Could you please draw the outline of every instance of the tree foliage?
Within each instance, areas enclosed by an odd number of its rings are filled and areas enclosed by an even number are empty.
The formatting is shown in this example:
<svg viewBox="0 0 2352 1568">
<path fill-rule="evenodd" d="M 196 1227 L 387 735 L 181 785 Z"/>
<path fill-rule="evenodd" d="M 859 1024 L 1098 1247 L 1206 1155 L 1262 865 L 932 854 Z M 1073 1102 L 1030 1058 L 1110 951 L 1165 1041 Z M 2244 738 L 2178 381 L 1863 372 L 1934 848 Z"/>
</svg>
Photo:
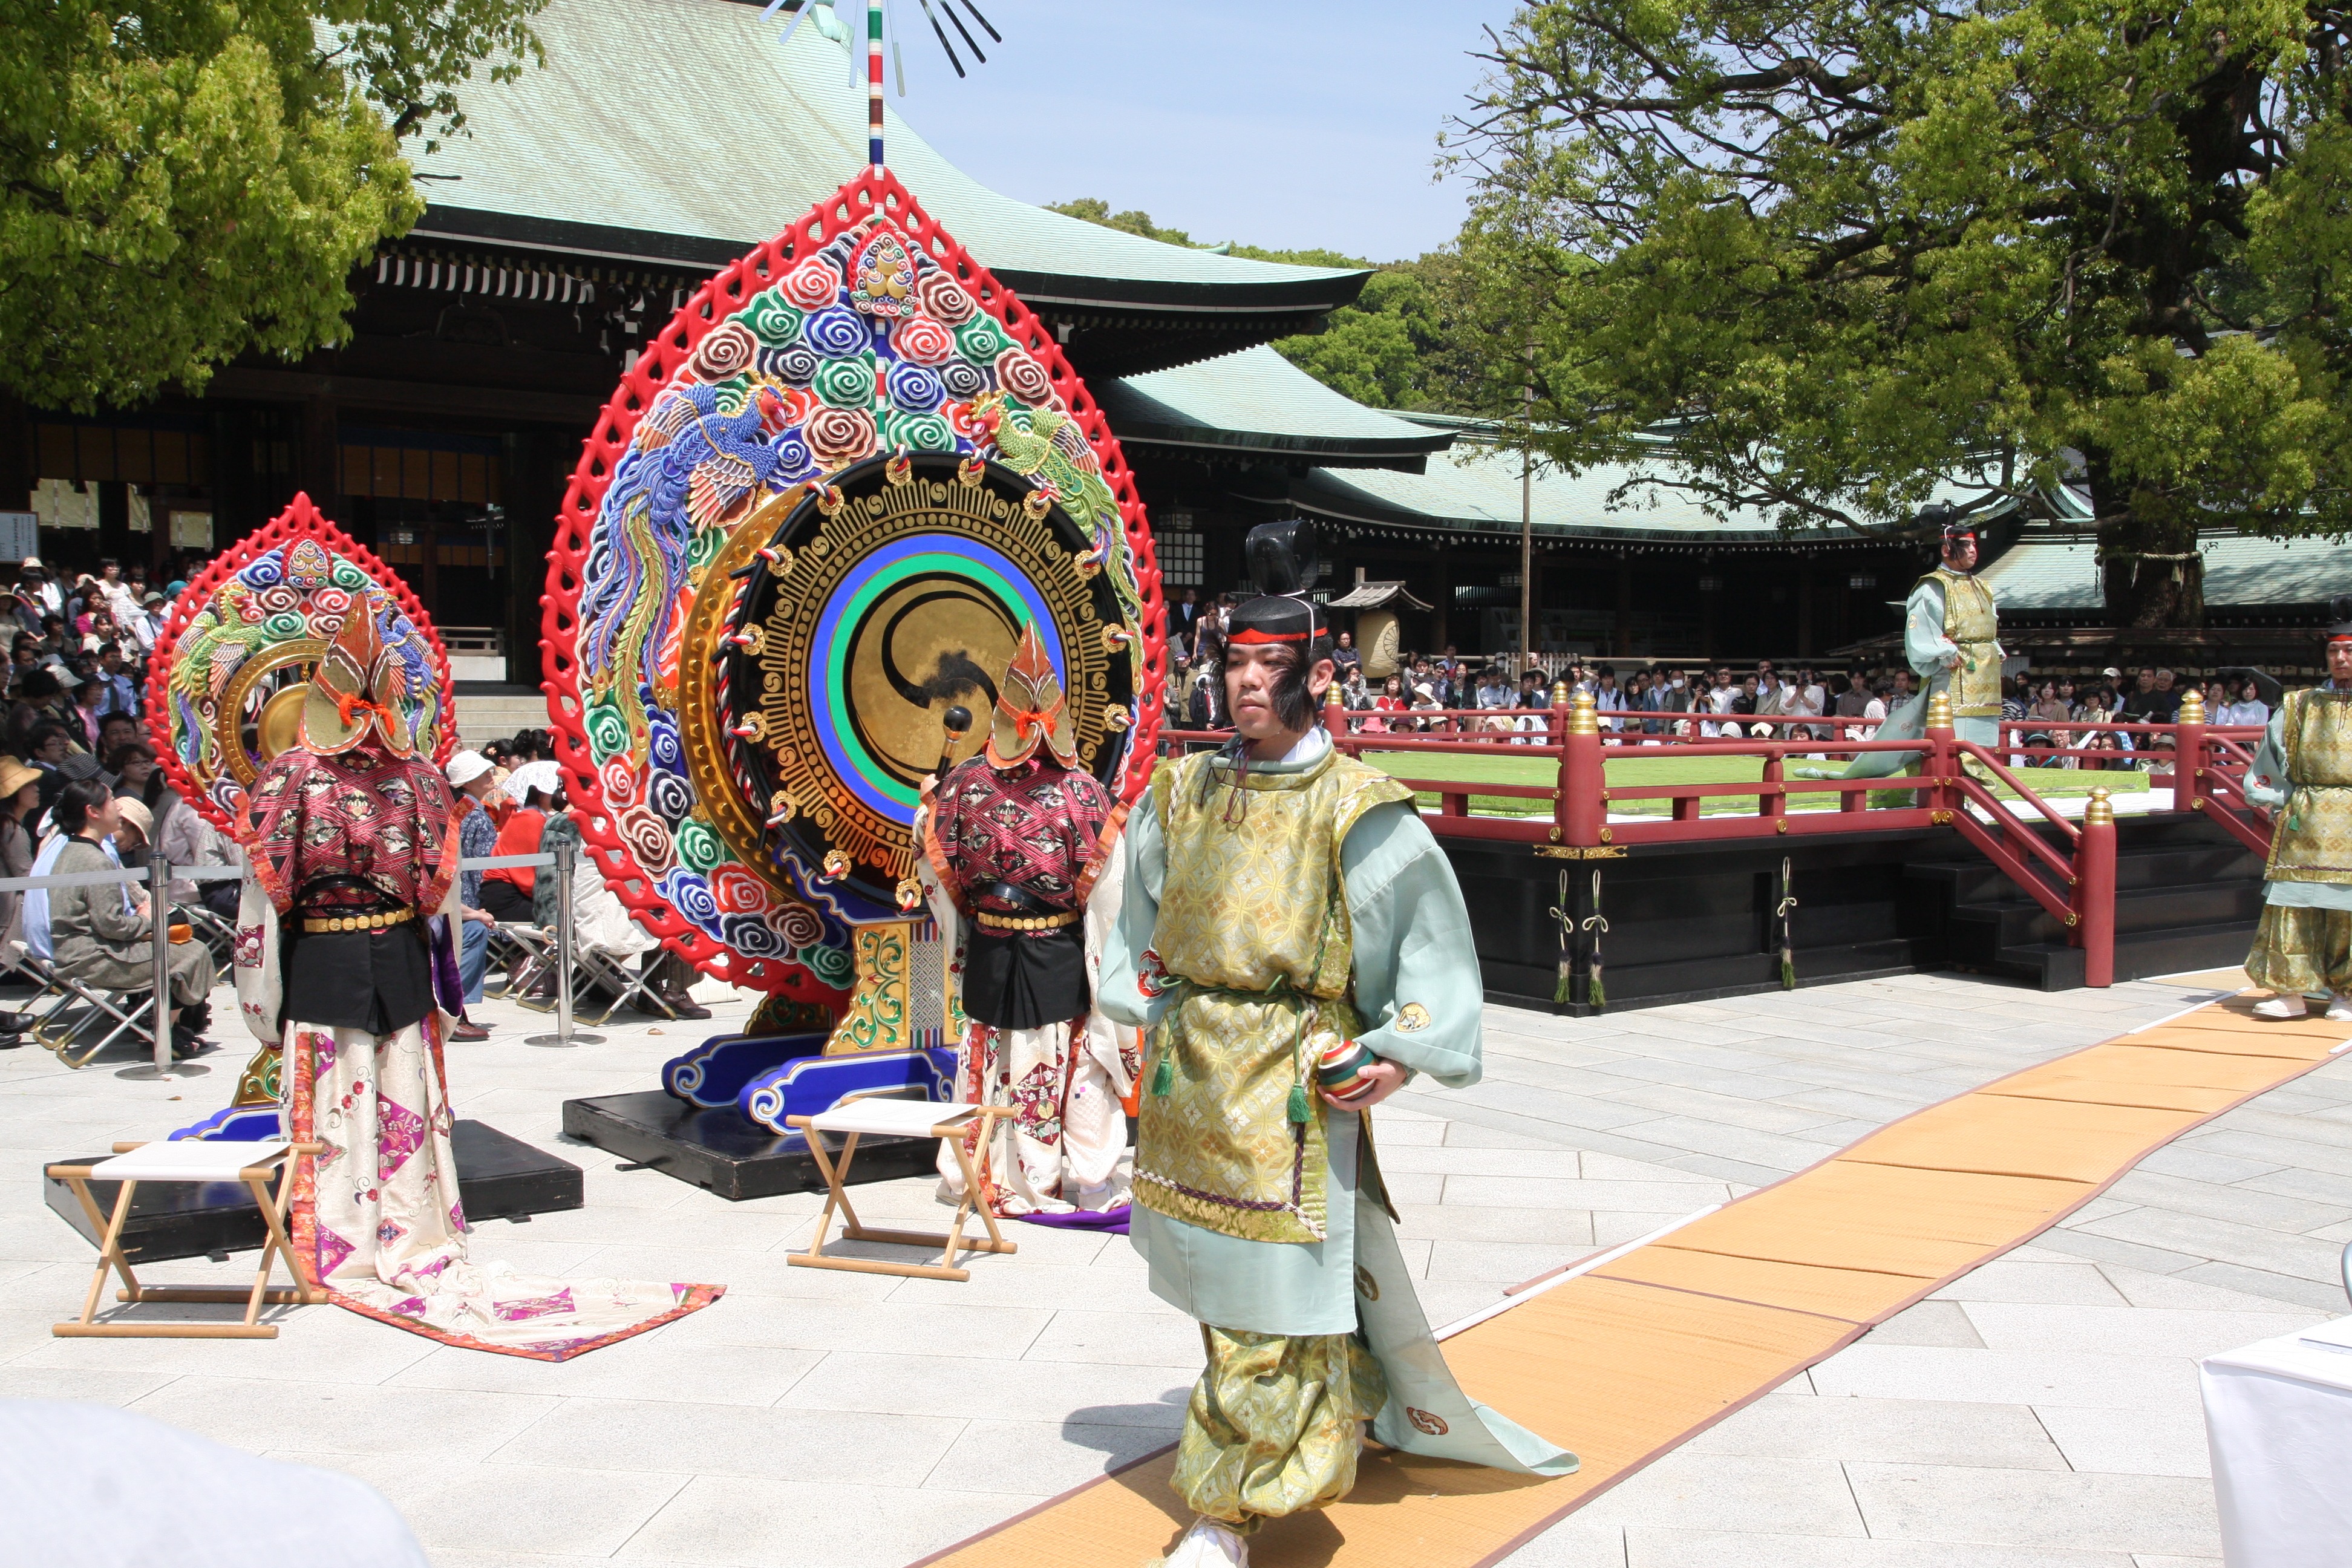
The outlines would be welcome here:
<svg viewBox="0 0 2352 1568">
<path fill-rule="evenodd" d="M 1357 401 L 1377 407 L 1459 413 L 1475 412 L 1486 354 L 1473 351 L 1463 329 L 1473 304 L 1464 294 L 1467 276 L 1459 255 L 1451 249 L 1428 253 L 1414 260 L 1381 264 L 1328 248 L 1278 250 L 1230 242 L 1214 248 L 1240 258 L 1308 267 L 1373 271 L 1355 302 L 1329 313 L 1316 331 L 1276 340 L 1271 346 L 1310 375 Z M 1113 213 L 1108 202 L 1088 197 L 1054 205 L 1048 209 L 1165 243 L 1202 249 L 1185 230 L 1160 226 L 1140 209 Z"/>
<path fill-rule="evenodd" d="M 170 382 L 200 391 L 216 365 L 250 347 L 294 357 L 344 336 L 348 273 L 383 240 L 405 232 L 424 208 L 399 143 L 462 132 L 459 88 L 481 66 L 492 79 L 510 79 L 539 54 L 528 20 L 546 0 L 137 0 L 111 9 L 59 0 L 0 0 L 0 388 L 36 405 L 82 409 L 142 401 Z"/>
<path fill-rule="evenodd" d="M 1721 504 L 1767 508 L 1785 525 L 1898 532 L 1933 491 L 1983 509 L 2080 483 L 2092 498 L 2110 606 L 2126 625 L 2194 624 L 2202 615 L 2199 527 L 2280 534 L 2352 530 L 2352 430 L 2343 382 L 2352 353 L 2352 121 L 2345 64 L 2352 12 L 2292 0 L 1967 0 L 1950 6 L 1898 0 L 1552 0 L 1526 6 L 1493 44 L 1488 95 L 1454 138 L 1490 202 L 1539 207 L 1549 220 L 1515 245 L 1531 275 L 1549 273 L 1539 345 L 1546 413 L 1562 423 L 1556 453 L 1580 461 L 1629 433 L 1675 421 L 1685 432 L 1661 478 Z M 1584 269 L 1549 268 L 1562 251 L 1586 258 Z"/>
</svg>

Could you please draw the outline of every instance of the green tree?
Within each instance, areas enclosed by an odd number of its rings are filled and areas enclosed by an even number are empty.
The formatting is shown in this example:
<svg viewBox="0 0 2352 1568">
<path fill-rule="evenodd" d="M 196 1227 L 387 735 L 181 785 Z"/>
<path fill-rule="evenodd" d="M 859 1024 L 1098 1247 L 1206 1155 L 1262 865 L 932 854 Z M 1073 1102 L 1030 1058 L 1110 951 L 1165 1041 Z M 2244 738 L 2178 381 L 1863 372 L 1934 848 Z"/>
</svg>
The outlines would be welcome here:
<svg viewBox="0 0 2352 1568">
<path fill-rule="evenodd" d="M 1465 276 L 1456 255 L 1434 251 L 1415 260 L 1381 264 L 1327 248 L 1281 250 L 1228 243 L 1214 248 L 1240 258 L 1307 267 L 1373 271 L 1355 302 L 1330 312 L 1315 331 L 1277 339 L 1270 345 L 1313 377 L 1348 396 L 1372 406 L 1468 413 L 1477 405 L 1470 390 L 1483 374 L 1478 359 L 1454 337 L 1452 322 L 1462 311 L 1458 291 Z M 1184 230 L 1160 226 L 1139 209 L 1116 213 L 1102 199 L 1087 197 L 1053 205 L 1048 210 L 1167 243 L 1200 249 Z"/>
<path fill-rule="evenodd" d="M 458 89 L 481 66 L 492 79 L 512 79 L 540 51 L 527 21 L 547 0 L 137 0 L 110 8 L 58 0 L 0 0 L 0 387 L 32 404 L 83 410 L 141 402 L 169 382 L 200 391 L 217 364 L 250 348 L 294 357 L 346 334 L 347 275 L 384 239 L 405 232 L 424 208 L 399 144 L 462 132 Z"/>
<path fill-rule="evenodd" d="M 1059 204 L 1048 204 L 1045 209 L 1104 226 L 1188 248 L 1200 248 L 1185 231 L 1157 226 L 1148 213 L 1134 209 L 1114 213 L 1107 202 L 1095 197 L 1081 197 Z"/>
<path fill-rule="evenodd" d="M 1578 462 L 1637 431 L 1681 421 L 1663 479 L 1719 504 L 1765 507 L 1784 525 L 1899 533 L 1930 493 L 1958 494 L 1972 510 L 2023 501 L 2066 479 L 2089 489 L 2110 610 L 2126 626 L 2194 625 L 2202 617 L 2200 526 L 2277 535 L 2352 530 L 2352 432 L 2343 383 L 2352 352 L 2352 129 L 2346 63 L 2352 13 L 2285 0 L 2086 7 L 2074 0 L 1816 0 L 1792 6 L 1764 0 L 1555 0 L 1526 6 L 1494 44 L 1486 103 L 1456 132 L 1456 154 L 1555 215 L 1529 263 L 1566 247 L 1592 264 L 1563 277 L 1544 311 L 1539 354 L 1556 455 Z"/>
<path fill-rule="evenodd" d="M 1271 346 L 1308 374 L 1357 402 L 1381 408 L 1419 409 L 1433 405 L 1429 381 L 1430 354 L 1436 345 L 1437 320 L 1430 291 L 1412 264 L 1402 264 L 1375 271 L 1354 303 L 1328 313 L 1318 331 L 1277 339 Z"/>
</svg>

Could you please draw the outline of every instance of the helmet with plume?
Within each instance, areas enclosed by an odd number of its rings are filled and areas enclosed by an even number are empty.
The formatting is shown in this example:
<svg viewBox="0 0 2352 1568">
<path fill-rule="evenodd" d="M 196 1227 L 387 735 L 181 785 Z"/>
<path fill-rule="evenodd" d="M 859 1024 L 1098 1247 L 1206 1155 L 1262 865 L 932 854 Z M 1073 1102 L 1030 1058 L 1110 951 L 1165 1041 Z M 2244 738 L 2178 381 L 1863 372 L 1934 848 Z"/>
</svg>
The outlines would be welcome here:
<svg viewBox="0 0 2352 1568">
<path fill-rule="evenodd" d="M 302 711 L 301 745 L 316 753 L 335 754 L 355 748 L 373 733 L 393 754 L 404 758 L 417 754 L 415 740 L 398 705 L 409 694 L 408 672 L 396 655 L 386 648 L 371 604 L 364 595 L 355 595 L 350 613 L 314 670 Z"/>
<path fill-rule="evenodd" d="M 1067 711 L 1064 691 L 1033 622 L 1024 625 L 1021 637 L 1000 686 L 986 754 L 991 766 L 1007 770 L 1028 761 L 1042 742 L 1056 763 L 1066 768 L 1078 765 L 1074 733 Z"/>
</svg>

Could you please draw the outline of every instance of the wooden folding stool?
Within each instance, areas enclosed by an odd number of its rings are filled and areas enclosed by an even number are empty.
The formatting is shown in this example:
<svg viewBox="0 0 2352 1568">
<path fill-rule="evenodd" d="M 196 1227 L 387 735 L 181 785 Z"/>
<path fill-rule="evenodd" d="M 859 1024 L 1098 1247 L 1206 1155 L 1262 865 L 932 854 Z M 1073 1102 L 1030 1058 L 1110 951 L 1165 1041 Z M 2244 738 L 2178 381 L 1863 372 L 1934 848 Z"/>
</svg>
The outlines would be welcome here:
<svg viewBox="0 0 2352 1568">
<path fill-rule="evenodd" d="M 147 1143 L 117 1143 L 114 1157 L 90 1165 L 49 1165 L 46 1174 L 67 1183 L 100 1234 L 100 1254 L 79 1320 L 53 1325 L 54 1336 L 275 1339 L 278 1328 L 257 1322 L 262 1305 L 314 1304 L 328 1300 L 328 1293 L 309 1282 L 284 1228 L 293 1184 L 294 1155 L 323 1153 L 321 1143 L 189 1140 Z M 242 1182 L 252 1194 L 268 1234 L 250 1291 L 215 1288 L 142 1286 L 120 1242 L 137 1185 L 142 1182 Z M 95 1321 L 110 1268 L 120 1273 L 123 1287 L 115 1299 L 124 1302 L 244 1302 L 247 1308 L 242 1323 Z M 88 1185 L 91 1180 L 121 1182 L 110 1218 L 102 1213 Z M 273 1261 L 282 1252 L 296 1282 L 291 1288 L 268 1285 Z M 274 1167 L 279 1177 L 274 1199 L 265 1184 Z"/>
<path fill-rule="evenodd" d="M 992 1135 L 995 1121 L 1012 1113 L 1012 1108 L 911 1100 L 880 1090 L 851 1096 L 816 1115 L 787 1117 L 787 1125 L 803 1131 L 828 1186 L 828 1197 L 808 1251 L 787 1255 L 788 1265 L 954 1280 L 968 1280 L 969 1270 L 957 1265 L 961 1252 L 1016 1253 L 1017 1244 L 1004 1237 L 986 1204 L 979 1201 L 979 1182 L 964 1135 L 977 1119 L 983 1143 Z M 953 1150 L 963 1173 L 963 1196 L 945 1234 L 868 1227 L 859 1221 L 844 1185 L 861 1134 L 938 1138 Z M 841 1239 L 944 1248 L 939 1264 L 922 1264 L 827 1255 L 824 1249 L 836 1206 L 844 1216 Z M 988 1234 L 986 1240 L 963 1238 L 962 1228 L 976 1206 Z M 823 1135 L 830 1131 L 845 1137 L 837 1163 L 829 1156 Z"/>
</svg>

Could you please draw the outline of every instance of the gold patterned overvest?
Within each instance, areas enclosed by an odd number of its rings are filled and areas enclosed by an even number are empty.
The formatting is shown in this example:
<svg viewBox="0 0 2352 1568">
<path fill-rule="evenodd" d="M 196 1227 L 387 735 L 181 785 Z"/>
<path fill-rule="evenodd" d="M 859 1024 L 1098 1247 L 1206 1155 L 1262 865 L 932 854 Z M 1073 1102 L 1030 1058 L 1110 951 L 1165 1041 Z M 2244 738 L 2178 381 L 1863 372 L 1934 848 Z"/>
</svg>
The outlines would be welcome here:
<svg viewBox="0 0 2352 1568">
<path fill-rule="evenodd" d="M 1325 1101 L 1312 1089 L 1314 1056 L 1360 1026 L 1351 1001 L 1353 952 L 1339 854 L 1348 832 L 1372 805 L 1412 798 L 1410 791 L 1378 771 L 1333 752 L 1297 773 L 1247 773 L 1236 792 L 1230 769 L 1205 752 L 1159 766 L 1151 793 L 1165 847 L 1165 872 L 1153 947 L 1177 994 L 1156 1033 L 1140 1105 L 1134 1200 L 1159 1214 L 1246 1240 L 1305 1243 L 1325 1238 L 1328 1172 Z"/>
<path fill-rule="evenodd" d="M 2294 882 L 2344 882 L 2352 879 L 2352 692 L 2310 688 L 2288 693 L 2282 703 L 2282 749 L 2293 794 L 2279 817 L 2265 870 L 2266 880 Z"/>
<path fill-rule="evenodd" d="M 1973 574 L 1958 574 L 1940 567 L 1919 580 L 1939 582 L 1944 596 L 1943 635 L 1957 646 L 1960 658 L 1952 670 L 1948 694 L 1954 717 L 1998 717 L 2002 708 L 2002 661 L 1998 641 L 1998 615 L 1990 591 Z"/>
</svg>

